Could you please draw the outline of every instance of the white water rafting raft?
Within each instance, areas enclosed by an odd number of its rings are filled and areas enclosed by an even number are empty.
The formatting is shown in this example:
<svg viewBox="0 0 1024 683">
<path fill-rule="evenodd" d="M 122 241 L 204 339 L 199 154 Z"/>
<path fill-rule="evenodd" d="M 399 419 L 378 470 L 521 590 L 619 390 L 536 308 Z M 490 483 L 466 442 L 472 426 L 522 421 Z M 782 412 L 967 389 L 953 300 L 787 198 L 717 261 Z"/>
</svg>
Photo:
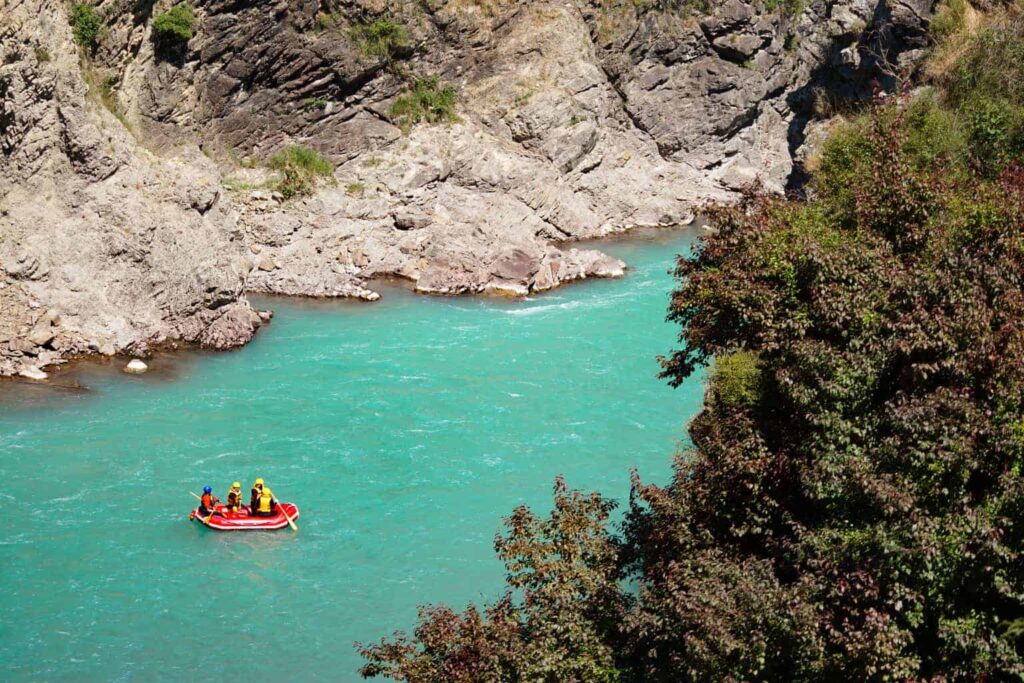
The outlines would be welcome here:
<svg viewBox="0 0 1024 683">
<path fill-rule="evenodd" d="M 289 526 L 289 517 L 293 521 L 299 517 L 299 510 L 295 504 L 283 502 L 276 505 L 275 514 L 270 516 L 262 516 L 252 515 L 245 509 L 230 513 L 224 505 L 216 505 L 213 515 L 202 516 L 198 508 L 191 510 L 190 519 L 215 530 L 230 531 L 243 530 L 247 531 L 256 530 L 272 530 L 281 529 Z"/>
</svg>

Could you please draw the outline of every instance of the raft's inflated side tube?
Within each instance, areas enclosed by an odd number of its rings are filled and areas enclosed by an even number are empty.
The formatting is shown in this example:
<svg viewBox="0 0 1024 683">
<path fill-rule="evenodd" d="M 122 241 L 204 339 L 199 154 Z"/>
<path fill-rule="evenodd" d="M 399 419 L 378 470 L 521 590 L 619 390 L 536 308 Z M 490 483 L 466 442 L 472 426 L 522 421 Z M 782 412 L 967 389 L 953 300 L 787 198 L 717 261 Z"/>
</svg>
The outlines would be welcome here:
<svg viewBox="0 0 1024 683">
<path fill-rule="evenodd" d="M 293 521 L 299 517 L 299 511 L 296 505 L 291 503 L 279 503 L 277 507 L 277 515 L 265 517 L 250 515 L 246 512 L 227 512 L 225 505 L 216 505 L 216 511 L 222 514 L 214 514 L 206 523 L 206 517 L 200 515 L 198 508 L 192 511 L 190 518 L 203 525 L 216 530 L 230 531 L 237 530 L 268 530 L 281 529 L 288 526 L 288 520 L 280 510 L 286 511 Z"/>
</svg>

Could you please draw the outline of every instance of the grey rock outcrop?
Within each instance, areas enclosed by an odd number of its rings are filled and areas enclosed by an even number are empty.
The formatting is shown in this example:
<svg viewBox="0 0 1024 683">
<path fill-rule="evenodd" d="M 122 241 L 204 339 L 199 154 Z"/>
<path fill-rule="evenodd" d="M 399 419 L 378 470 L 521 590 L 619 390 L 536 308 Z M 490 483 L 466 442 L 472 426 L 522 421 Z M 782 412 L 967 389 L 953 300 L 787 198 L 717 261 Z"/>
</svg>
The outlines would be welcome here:
<svg viewBox="0 0 1024 683">
<path fill-rule="evenodd" d="M 180 340 L 222 348 L 240 345 L 254 334 L 259 319 L 243 297 L 248 262 L 241 256 L 243 244 L 229 209 L 214 200 L 197 200 L 207 188 L 220 188 L 219 173 L 207 159 L 164 159 L 148 153 L 110 113 L 89 101 L 61 3 L 5 1 L 0 32 L 0 83 L 5 93 L 0 139 L 5 154 L 0 160 L 0 374 L 14 374 L 25 368 L 51 364 L 69 356 L 92 353 L 110 354 Z"/>
<path fill-rule="evenodd" d="M 245 292 L 378 299 L 369 282 L 380 275 L 407 278 L 423 293 L 519 296 L 585 277 L 616 277 L 627 266 L 596 251 L 566 244 L 645 226 L 686 224 L 704 201 L 726 199 L 753 180 L 782 191 L 802 158 L 805 131 L 822 129 L 814 103 L 820 94 L 856 101 L 894 84 L 895 71 L 911 69 L 925 46 L 932 0 L 816 0 L 794 11 L 735 0 L 716 1 L 699 13 L 679 3 L 638 3 L 631 0 L 455 0 L 432 2 L 365 0 L 194 1 L 197 35 L 174 52 L 154 49 L 150 20 L 171 2 L 101 1 L 105 29 L 95 51 L 73 45 L 65 4 L 56 0 L 0 0 L 0 375 L 48 365 L 81 353 L 137 353 L 174 340 L 230 349 L 246 342 L 265 320 L 246 301 Z M 257 163 L 289 143 L 314 147 L 337 164 L 336 172 L 310 196 L 287 200 L 266 184 L 274 175 Z M 459 122 L 401 129 L 389 119 L 389 108 L 416 76 L 436 75 L 457 89 Z M 403 38 L 383 52 L 361 43 L 357 27 L 385 16 L 402 26 Z"/>
</svg>

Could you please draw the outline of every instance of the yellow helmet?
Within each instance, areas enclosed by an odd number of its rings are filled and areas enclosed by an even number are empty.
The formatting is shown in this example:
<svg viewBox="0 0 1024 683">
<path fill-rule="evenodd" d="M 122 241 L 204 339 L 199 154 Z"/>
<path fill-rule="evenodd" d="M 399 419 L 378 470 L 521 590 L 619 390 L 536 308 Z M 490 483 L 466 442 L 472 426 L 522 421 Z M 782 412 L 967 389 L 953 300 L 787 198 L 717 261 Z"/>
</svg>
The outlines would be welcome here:
<svg viewBox="0 0 1024 683">
<path fill-rule="evenodd" d="M 254 483 L 254 486 L 263 486 L 264 482 L 262 478 L 257 478 Z"/>
<path fill-rule="evenodd" d="M 242 487 L 241 486 L 240 482 L 235 481 L 231 486 L 232 489 L 239 489 Z"/>
</svg>

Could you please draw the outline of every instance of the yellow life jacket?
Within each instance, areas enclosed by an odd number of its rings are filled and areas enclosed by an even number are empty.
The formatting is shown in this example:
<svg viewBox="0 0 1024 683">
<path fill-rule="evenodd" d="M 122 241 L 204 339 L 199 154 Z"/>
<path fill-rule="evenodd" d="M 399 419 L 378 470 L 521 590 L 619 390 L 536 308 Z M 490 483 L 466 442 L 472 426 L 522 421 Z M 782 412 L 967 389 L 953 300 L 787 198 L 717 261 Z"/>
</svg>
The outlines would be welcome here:
<svg viewBox="0 0 1024 683">
<path fill-rule="evenodd" d="M 271 504 L 273 500 L 273 495 L 270 489 L 266 487 L 264 487 L 259 497 L 258 506 L 258 512 L 272 512 L 272 508 Z"/>
</svg>

